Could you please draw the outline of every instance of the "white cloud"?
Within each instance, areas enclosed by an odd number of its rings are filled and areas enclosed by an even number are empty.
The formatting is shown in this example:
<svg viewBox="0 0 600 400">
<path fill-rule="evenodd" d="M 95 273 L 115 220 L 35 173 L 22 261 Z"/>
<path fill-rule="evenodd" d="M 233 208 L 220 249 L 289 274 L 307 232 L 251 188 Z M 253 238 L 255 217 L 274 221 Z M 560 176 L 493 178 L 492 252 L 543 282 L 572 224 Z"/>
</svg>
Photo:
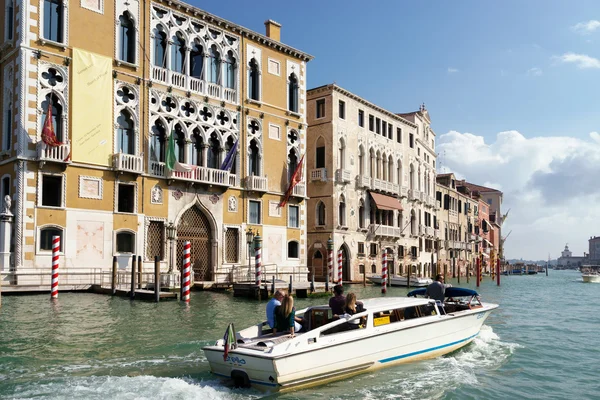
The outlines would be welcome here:
<svg viewBox="0 0 600 400">
<path fill-rule="evenodd" d="M 535 67 L 528 69 L 527 74 L 530 76 L 540 76 L 544 73 L 543 72 L 540 68 L 536 67 Z"/>
<path fill-rule="evenodd" d="M 455 68 L 449 67 L 447 70 L 448 73 L 451 74 L 459 72 L 459 70 Z"/>
<path fill-rule="evenodd" d="M 517 131 L 499 132 L 491 143 L 486 143 L 483 137 L 469 133 L 451 131 L 438 138 L 438 151 L 443 155 L 439 161 L 449 170 L 466 177 L 471 182 L 498 189 L 504 192 L 503 212 L 512 209 L 503 229 L 504 236 L 513 231 L 507 242 L 505 254 L 508 258 L 545 259 L 549 252 L 553 258 L 559 256 L 565 242 L 569 242 L 574 252 L 581 254 L 588 251 L 587 242 L 588 237 L 599 233 L 597 222 L 600 217 L 600 187 L 597 182 L 600 171 L 600 134 L 592 132 L 588 141 L 571 137 L 541 137 L 527 138 Z"/>
<path fill-rule="evenodd" d="M 578 54 L 569 52 L 555 58 L 564 63 L 575 63 L 579 69 L 600 68 L 600 60 L 596 58 L 583 54 Z"/>
<path fill-rule="evenodd" d="M 596 20 L 589 20 L 591 21 L 577 23 L 577 24 L 571 27 L 572 30 L 580 34 L 585 35 L 593 33 L 595 31 L 600 28 L 600 21 Z"/>
</svg>

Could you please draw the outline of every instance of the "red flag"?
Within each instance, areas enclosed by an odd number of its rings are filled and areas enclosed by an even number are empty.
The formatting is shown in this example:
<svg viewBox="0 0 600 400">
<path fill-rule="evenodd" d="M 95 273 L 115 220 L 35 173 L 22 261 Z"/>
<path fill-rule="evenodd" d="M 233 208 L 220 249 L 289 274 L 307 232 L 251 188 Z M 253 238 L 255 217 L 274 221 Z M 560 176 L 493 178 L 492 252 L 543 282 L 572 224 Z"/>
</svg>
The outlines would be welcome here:
<svg viewBox="0 0 600 400">
<path fill-rule="evenodd" d="M 43 142 L 47 145 L 53 147 L 58 146 L 63 144 L 58 141 L 56 136 L 54 130 L 52 122 L 52 101 L 50 97 L 47 112 L 46 117 L 41 136 Z"/>
<path fill-rule="evenodd" d="M 290 181 L 290 183 L 288 189 L 287 189 L 283 200 L 279 203 L 279 207 L 284 207 L 287 203 L 294 187 L 302 180 L 302 165 L 304 157 L 304 155 L 303 155 L 294 172 Z"/>
</svg>

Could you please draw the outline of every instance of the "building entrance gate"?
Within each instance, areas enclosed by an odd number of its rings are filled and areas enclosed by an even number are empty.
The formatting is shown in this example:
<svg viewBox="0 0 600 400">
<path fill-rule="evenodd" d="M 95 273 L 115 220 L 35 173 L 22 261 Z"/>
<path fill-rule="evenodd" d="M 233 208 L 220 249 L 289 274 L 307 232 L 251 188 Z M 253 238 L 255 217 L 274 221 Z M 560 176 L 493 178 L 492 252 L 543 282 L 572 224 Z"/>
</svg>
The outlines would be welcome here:
<svg viewBox="0 0 600 400">
<path fill-rule="evenodd" d="M 211 246 L 212 238 L 211 227 L 208 219 L 198 207 L 194 206 L 184 212 L 180 219 L 177 229 L 176 262 L 177 268 L 181 271 L 183 264 L 183 257 L 184 243 L 189 240 L 191 244 L 191 265 L 193 273 L 193 281 L 213 281 L 213 272 L 211 266 Z"/>
</svg>

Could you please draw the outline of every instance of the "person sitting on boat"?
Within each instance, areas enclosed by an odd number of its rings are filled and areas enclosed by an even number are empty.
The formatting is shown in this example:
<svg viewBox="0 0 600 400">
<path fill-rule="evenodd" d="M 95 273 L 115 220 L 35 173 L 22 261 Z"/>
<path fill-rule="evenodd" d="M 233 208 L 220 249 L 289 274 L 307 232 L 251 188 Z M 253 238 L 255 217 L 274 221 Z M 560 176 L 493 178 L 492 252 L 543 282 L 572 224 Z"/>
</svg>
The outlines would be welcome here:
<svg viewBox="0 0 600 400">
<path fill-rule="evenodd" d="M 284 296 L 283 292 L 280 290 L 276 290 L 271 300 L 267 303 L 266 308 L 267 323 L 272 330 L 275 326 L 275 308 L 281 305 L 281 302 Z"/>
<path fill-rule="evenodd" d="M 433 299 L 442 303 L 444 302 L 445 297 L 444 293 L 445 293 L 444 274 L 437 274 L 435 281 L 428 286 L 425 293 L 425 296 Z"/>
<path fill-rule="evenodd" d="M 346 298 L 344 295 L 344 290 L 342 285 L 338 285 L 334 286 L 334 296 L 329 299 L 329 306 L 331 309 L 334 317 L 338 317 L 344 313 L 344 308 L 346 304 Z"/>
<path fill-rule="evenodd" d="M 346 297 L 345 305 L 344 310 L 345 314 L 353 315 L 360 312 L 364 311 L 364 306 L 362 302 L 358 301 L 357 302 L 356 295 L 353 293 L 349 293 Z"/>
<path fill-rule="evenodd" d="M 301 323 L 302 319 L 295 316 L 295 311 L 293 297 L 290 295 L 285 295 L 282 300 L 280 305 L 275 308 L 275 326 L 272 333 L 283 332 L 289 332 L 293 338 L 302 328 Z"/>
</svg>

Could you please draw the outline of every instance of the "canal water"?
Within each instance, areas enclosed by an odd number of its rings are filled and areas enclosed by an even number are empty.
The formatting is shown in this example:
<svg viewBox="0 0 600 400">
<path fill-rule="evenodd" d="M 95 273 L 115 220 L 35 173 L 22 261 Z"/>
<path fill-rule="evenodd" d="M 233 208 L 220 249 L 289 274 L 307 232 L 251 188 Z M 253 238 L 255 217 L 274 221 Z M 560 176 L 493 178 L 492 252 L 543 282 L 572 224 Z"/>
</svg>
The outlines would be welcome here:
<svg viewBox="0 0 600 400">
<path fill-rule="evenodd" d="M 221 338 L 228 322 L 234 321 L 238 328 L 246 327 L 263 318 L 265 304 L 234 298 L 229 293 L 193 292 L 189 308 L 177 302 L 148 303 L 93 294 L 61 293 L 58 302 L 52 303 L 47 295 L 3 297 L 0 312 L 0 399 L 255 399 L 267 396 L 259 391 L 230 388 L 211 375 L 201 347 Z M 575 271 L 550 271 L 550 275 L 518 276 L 503 277 L 500 288 L 487 277 L 479 290 L 484 300 L 500 304 L 500 308 L 491 314 L 478 338 L 465 348 L 441 358 L 398 366 L 317 387 L 275 396 L 282 399 L 311 399 L 315 398 L 360 399 L 600 399 L 600 384 L 597 373 L 600 369 L 600 284 L 583 284 Z M 347 285 L 346 292 L 354 291 L 361 298 L 381 296 L 379 286 Z M 327 302 L 325 298 L 297 299 L 296 307 Z M 408 290 L 401 288 L 389 288 L 387 296 L 405 296 Z M 475 288 L 473 280 L 467 285 L 464 280 L 460 286 Z"/>
</svg>

